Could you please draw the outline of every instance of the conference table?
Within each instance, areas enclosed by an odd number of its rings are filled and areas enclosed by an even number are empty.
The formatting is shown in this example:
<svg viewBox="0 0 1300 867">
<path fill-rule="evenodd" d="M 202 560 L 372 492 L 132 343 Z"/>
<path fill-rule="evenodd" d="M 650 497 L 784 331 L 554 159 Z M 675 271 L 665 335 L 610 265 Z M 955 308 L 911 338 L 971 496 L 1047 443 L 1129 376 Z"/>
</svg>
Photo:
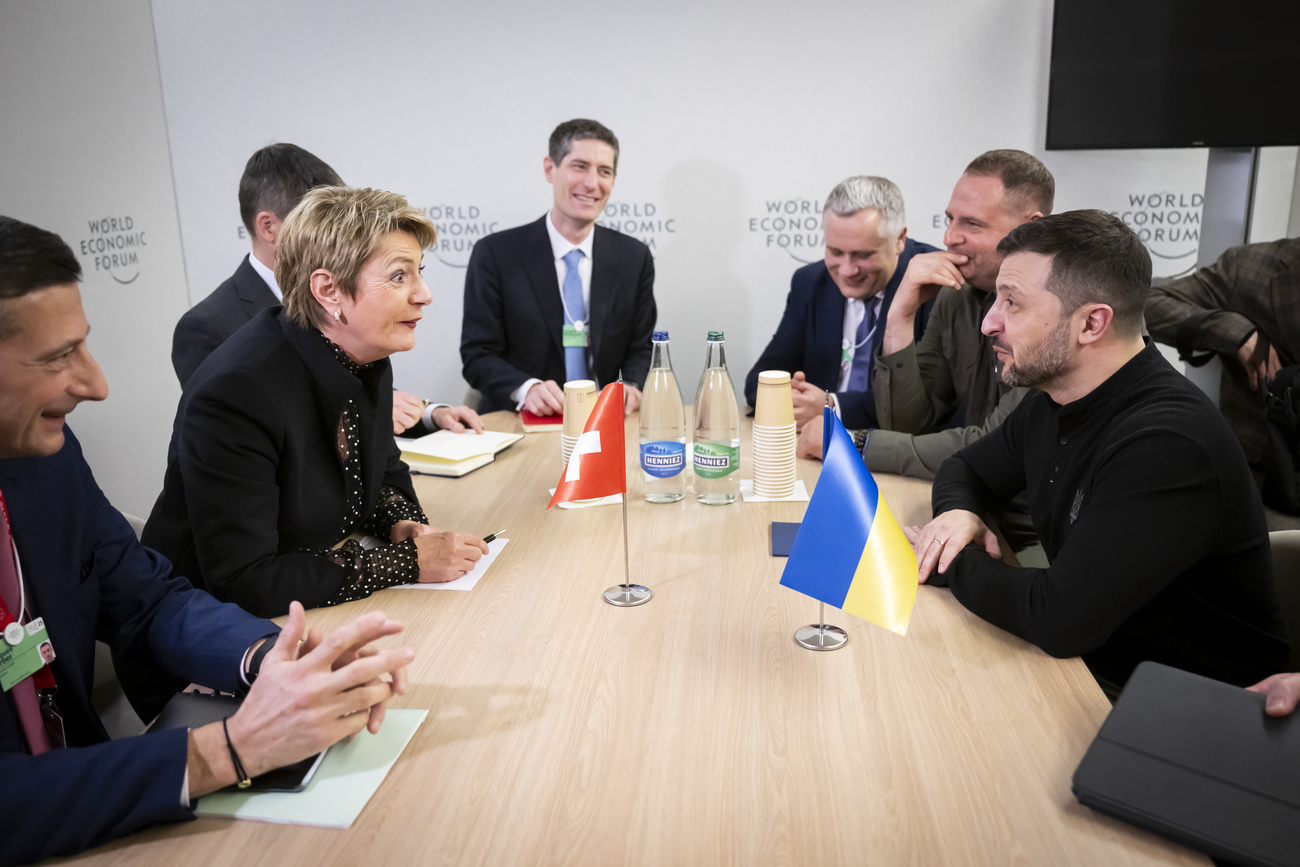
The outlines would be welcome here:
<svg viewBox="0 0 1300 867">
<path fill-rule="evenodd" d="M 601 594 L 624 577 L 622 510 L 618 505 L 566 510 L 545 508 L 561 473 L 559 433 L 528 434 L 487 466 L 459 479 L 417 476 L 415 488 L 433 525 L 485 535 L 504 527 L 509 543 L 471 593 L 391 588 L 354 603 L 307 613 L 311 626 L 326 630 L 377 608 L 407 624 L 403 640 L 417 648 L 409 692 L 392 706 L 429 710 L 428 717 L 352 828 L 345 830 L 210 818 L 152 829 L 78 858 L 99 865 L 403 865 L 1008 864 L 1095 865 L 1208 863 L 1204 856 L 1086 809 L 1070 794 L 1071 775 L 1110 708 L 1080 659 L 1058 660 L 971 615 L 944 589 L 921 586 L 905 637 L 827 607 L 827 621 L 847 630 L 848 645 L 834 652 L 811 652 L 794 643 L 795 629 L 817 621 L 818 602 L 778 585 L 786 560 L 770 556 L 769 524 L 802 519 L 805 501 L 699 505 L 689 491 L 681 504 L 651 505 L 640 499 L 636 415 L 627 420 L 631 579 L 653 589 L 651 602 L 616 609 Z M 881 475 L 879 489 L 902 524 L 929 519 L 929 483 Z M 514 414 L 487 415 L 491 429 L 523 432 Z M 800 459 L 797 474 L 812 492 L 821 464 Z M 742 438 L 742 477 L 749 465 L 748 420 Z"/>
</svg>

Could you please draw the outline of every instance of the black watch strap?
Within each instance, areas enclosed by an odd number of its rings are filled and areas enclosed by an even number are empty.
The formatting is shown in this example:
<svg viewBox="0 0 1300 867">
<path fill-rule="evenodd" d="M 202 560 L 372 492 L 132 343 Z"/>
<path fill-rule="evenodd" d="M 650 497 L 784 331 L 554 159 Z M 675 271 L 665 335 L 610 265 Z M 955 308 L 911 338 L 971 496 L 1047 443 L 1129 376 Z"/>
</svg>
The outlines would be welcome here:
<svg viewBox="0 0 1300 867">
<path fill-rule="evenodd" d="M 248 681 L 251 685 L 257 678 L 262 662 L 271 649 L 275 646 L 279 633 L 275 633 L 267 637 L 254 653 L 249 661 L 247 676 Z"/>
</svg>

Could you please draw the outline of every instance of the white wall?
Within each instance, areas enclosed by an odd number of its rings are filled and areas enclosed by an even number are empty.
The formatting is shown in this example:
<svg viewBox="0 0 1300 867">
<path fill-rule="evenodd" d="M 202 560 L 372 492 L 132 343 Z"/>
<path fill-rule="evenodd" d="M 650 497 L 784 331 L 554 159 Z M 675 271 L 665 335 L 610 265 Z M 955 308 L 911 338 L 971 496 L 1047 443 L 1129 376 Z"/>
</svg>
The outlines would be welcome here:
<svg viewBox="0 0 1300 867">
<path fill-rule="evenodd" d="M 538 217 L 550 204 L 550 190 L 540 174 L 546 138 L 557 121 L 576 116 L 595 116 L 618 132 L 624 148 L 609 222 L 634 214 L 635 233 L 655 246 L 660 321 L 672 333 L 679 378 L 690 398 L 702 364 L 704 331 L 724 328 L 735 378 L 741 378 L 774 330 L 793 269 L 820 256 L 820 198 L 840 179 L 854 173 L 886 174 L 905 191 L 911 235 L 938 244 L 950 187 L 969 158 L 991 147 L 1019 147 L 1040 155 L 1058 178 L 1057 210 L 1096 206 L 1119 213 L 1147 237 L 1159 276 L 1184 272 L 1195 262 L 1205 151 L 1045 152 L 1043 146 L 1051 4 L 1046 0 L 913 0 L 815 0 L 797 7 L 768 0 L 703 4 L 681 0 L 618 4 L 576 0 L 558 6 L 497 0 L 460 4 L 391 0 L 372 2 L 133 0 L 0 0 L 0 210 L 58 231 L 77 247 L 98 238 L 89 223 L 104 217 L 132 220 L 129 235 L 145 232 L 138 270 L 104 271 L 87 251 L 85 296 L 95 330 L 91 344 L 110 378 L 111 398 L 72 417 L 103 485 L 121 508 L 146 513 L 159 487 L 177 391 L 169 364 L 170 332 L 179 315 L 231 273 L 248 247 L 237 213 L 236 184 L 249 153 L 272 141 L 295 141 L 329 161 L 349 183 L 393 188 L 432 213 L 450 247 L 428 260 L 438 311 L 421 324 L 416 351 L 395 358 L 400 387 L 432 397 L 457 400 L 463 392 L 458 347 L 466 240 Z M 1255 216 L 1257 233 L 1283 234 L 1296 149 L 1267 151 Z"/>
<path fill-rule="evenodd" d="M 458 349 L 467 238 L 534 219 L 550 205 L 540 166 L 549 132 L 561 119 L 591 115 L 615 129 L 624 148 L 610 210 L 618 221 L 625 206 L 656 255 L 659 326 L 671 331 L 679 380 L 690 396 L 702 366 L 705 330 L 725 328 L 734 376 L 742 377 L 775 328 L 793 269 L 820 256 L 819 201 L 839 179 L 857 173 L 885 174 L 903 187 L 912 236 L 938 244 L 951 185 L 970 158 L 990 147 L 1018 147 L 1038 153 L 1058 176 L 1058 208 L 1099 207 L 1125 214 L 1150 240 L 1158 274 L 1175 274 L 1193 265 L 1203 180 L 1204 150 L 1046 153 L 1043 144 L 1051 3 L 1016 0 L 919 0 L 906 4 L 869 0 L 823 0 L 798 6 L 773 2 L 701 4 L 688 0 L 627 4 L 574 0 L 559 6 L 487 0 L 475 4 L 349 3 L 154 0 L 155 19 L 192 299 L 197 301 L 230 273 L 248 247 L 239 227 L 235 188 L 249 153 L 277 139 L 298 142 L 331 163 L 350 184 L 392 188 L 433 213 L 450 245 L 427 270 L 440 313 L 422 322 L 416 351 L 395 358 L 399 387 L 447 400 L 463 394 Z M 801 217 L 798 231 L 772 229 L 763 219 Z"/>
<path fill-rule="evenodd" d="M 111 397 L 102 404 L 84 404 L 69 418 L 102 487 L 118 509 L 146 516 L 161 488 L 168 441 L 179 390 L 168 360 L 172 325 L 186 308 L 185 280 L 149 0 L 49 0 L 35 3 L 5 0 L 0 11 L 0 212 L 57 232 L 75 249 L 84 271 L 83 302 L 93 331 L 88 344 L 107 376 Z"/>
</svg>

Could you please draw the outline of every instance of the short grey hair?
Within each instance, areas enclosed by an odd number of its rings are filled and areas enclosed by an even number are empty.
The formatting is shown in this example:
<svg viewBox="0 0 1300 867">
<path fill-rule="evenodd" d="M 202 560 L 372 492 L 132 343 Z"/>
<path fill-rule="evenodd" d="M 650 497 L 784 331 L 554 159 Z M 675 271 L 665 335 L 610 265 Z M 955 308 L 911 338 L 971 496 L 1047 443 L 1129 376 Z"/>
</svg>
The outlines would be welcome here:
<svg viewBox="0 0 1300 867">
<path fill-rule="evenodd" d="M 880 215 L 880 235 L 888 241 L 896 241 L 906 226 L 904 202 L 901 191 L 896 184 L 886 178 L 875 176 L 855 176 L 846 179 L 835 186 L 826 197 L 823 213 L 829 212 L 841 217 L 848 217 L 870 208 L 878 211 Z"/>
</svg>

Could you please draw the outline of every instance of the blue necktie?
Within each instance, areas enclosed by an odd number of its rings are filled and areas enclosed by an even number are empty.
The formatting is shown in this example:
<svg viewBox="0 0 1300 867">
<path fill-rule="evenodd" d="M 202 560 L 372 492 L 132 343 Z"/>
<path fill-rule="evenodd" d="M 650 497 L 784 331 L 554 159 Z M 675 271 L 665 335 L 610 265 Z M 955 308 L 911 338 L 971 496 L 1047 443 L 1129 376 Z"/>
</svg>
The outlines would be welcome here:
<svg viewBox="0 0 1300 867">
<path fill-rule="evenodd" d="M 869 391 L 871 383 L 871 371 L 874 349 L 878 341 L 872 332 L 876 325 L 878 301 L 873 298 L 863 301 L 866 306 L 864 316 L 856 332 L 855 345 L 861 343 L 855 350 L 846 391 Z"/>
<path fill-rule="evenodd" d="M 571 325 L 579 321 L 583 322 L 584 331 L 590 326 L 586 321 L 586 311 L 579 268 L 579 263 L 583 255 L 582 249 L 575 248 L 563 256 L 566 271 L 562 289 L 565 309 L 565 323 Z M 565 346 L 566 381 L 588 379 L 586 347 L 580 346 Z"/>
</svg>

